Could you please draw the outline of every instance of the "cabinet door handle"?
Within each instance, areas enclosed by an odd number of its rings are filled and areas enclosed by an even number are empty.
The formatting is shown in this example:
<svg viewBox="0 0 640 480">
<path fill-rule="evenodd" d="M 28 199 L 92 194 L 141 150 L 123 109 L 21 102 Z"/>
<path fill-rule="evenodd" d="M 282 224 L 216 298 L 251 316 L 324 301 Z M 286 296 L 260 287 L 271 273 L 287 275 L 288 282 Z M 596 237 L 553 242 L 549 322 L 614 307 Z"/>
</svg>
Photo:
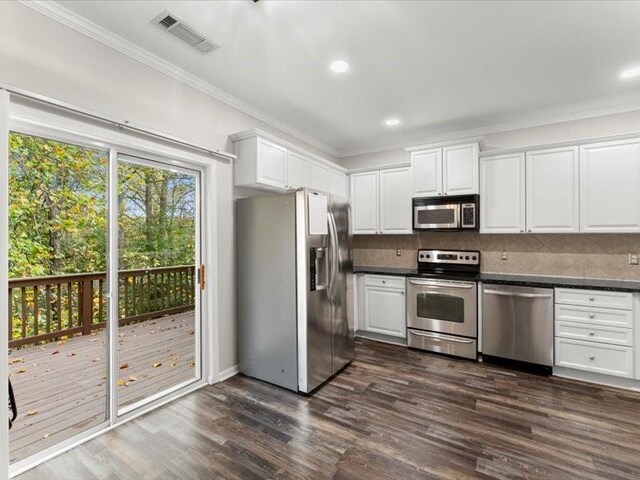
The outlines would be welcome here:
<svg viewBox="0 0 640 480">
<path fill-rule="evenodd" d="M 589 356 L 590 361 L 591 360 L 595 360 L 595 356 L 594 355 L 590 355 L 592 356 Z"/>
<path fill-rule="evenodd" d="M 590 297 L 589 298 L 590 301 L 594 301 L 595 299 L 596 298 L 592 296 Z"/>
<path fill-rule="evenodd" d="M 589 317 L 591 319 L 595 318 L 595 314 L 590 314 Z"/>
</svg>

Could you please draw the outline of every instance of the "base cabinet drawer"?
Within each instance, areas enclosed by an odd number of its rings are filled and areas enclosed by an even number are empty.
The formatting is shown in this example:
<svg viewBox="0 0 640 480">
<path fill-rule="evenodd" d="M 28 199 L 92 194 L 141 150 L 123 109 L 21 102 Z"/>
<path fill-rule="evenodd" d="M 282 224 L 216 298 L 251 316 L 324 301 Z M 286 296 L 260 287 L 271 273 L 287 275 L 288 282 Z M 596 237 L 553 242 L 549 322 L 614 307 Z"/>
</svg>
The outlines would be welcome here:
<svg viewBox="0 0 640 480">
<path fill-rule="evenodd" d="M 388 288 L 394 288 L 404 290 L 405 288 L 405 277 L 393 276 L 388 276 L 365 274 L 365 286 L 370 286 Z"/>
<path fill-rule="evenodd" d="M 555 326 L 555 333 L 556 337 L 560 337 L 586 341 L 627 346 L 633 346 L 633 329 L 613 327 L 598 325 L 593 325 L 563 321 L 556 321 Z"/>
<path fill-rule="evenodd" d="M 618 346 L 563 338 L 556 338 L 555 345 L 555 365 L 562 367 L 573 368 L 603 374 L 631 378 L 633 377 L 633 347 Z"/>
<path fill-rule="evenodd" d="M 574 289 L 562 288 L 557 288 L 555 291 L 555 304 L 562 304 L 608 308 L 631 310 L 633 309 L 633 298 L 631 293 L 625 292 Z"/>
<path fill-rule="evenodd" d="M 633 311 L 612 309 L 608 309 L 569 305 L 565 305 L 556 303 L 555 308 L 555 321 L 561 321 L 583 323 L 614 327 L 629 328 L 633 328 Z"/>
</svg>

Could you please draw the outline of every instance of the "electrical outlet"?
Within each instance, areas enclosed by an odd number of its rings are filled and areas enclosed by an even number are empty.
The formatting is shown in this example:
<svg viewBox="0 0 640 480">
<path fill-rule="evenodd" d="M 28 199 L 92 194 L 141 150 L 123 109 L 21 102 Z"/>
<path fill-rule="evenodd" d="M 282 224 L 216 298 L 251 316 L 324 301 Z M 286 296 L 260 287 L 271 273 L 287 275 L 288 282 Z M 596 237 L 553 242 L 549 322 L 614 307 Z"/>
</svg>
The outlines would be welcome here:
<svg viewBox="0 0 640 480">
<path fill-rule="evenodd" d="M 507 260 L 507 253 L 506 251 L 502 251 L 501 258 L 501 260 Z"/>
<path fill-rule="evenodd" d="M 628 256 L 628 261 L 629 265 L 639 265 L 639 255 L 630 253 Z"/>
<path fill-rule="evenodd" d="M 401 249 L 397 249 L 396 251 L 396 255 L 400 257 L 402 254 L 402 253 Z"/>
</svg>

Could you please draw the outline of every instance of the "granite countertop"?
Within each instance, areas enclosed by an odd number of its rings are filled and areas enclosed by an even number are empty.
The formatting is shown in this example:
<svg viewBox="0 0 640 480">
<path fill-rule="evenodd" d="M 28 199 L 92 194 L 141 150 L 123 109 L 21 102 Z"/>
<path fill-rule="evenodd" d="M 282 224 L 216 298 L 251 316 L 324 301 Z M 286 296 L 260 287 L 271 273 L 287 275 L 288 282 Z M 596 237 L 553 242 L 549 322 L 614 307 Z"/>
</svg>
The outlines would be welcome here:
<svg viewBox="0 0 640 480">
<path fill-rule="evenodd" d="M 516 274 L 486 273 L 481 273 L 478 280 L 484 283 L 495 284 L 514 285 L 536 287 L 580 288 L 602 290 L 633 292 L 640 292 L 640 281 L 568 277 L 540 276 Z M 354 266 L 354 273 L 361 273 L 376 274 L 398 276 L 419 276 L 417 269 L 386 267 Z"/>
</svg>

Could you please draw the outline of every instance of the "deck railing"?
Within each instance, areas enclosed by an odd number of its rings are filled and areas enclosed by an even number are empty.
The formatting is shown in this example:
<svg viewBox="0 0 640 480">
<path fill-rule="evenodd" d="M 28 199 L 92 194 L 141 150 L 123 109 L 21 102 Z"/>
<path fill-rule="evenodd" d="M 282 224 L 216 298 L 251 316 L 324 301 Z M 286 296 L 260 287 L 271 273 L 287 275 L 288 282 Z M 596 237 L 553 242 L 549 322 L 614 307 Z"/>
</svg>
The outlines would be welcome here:
<svg viewBox="0 0 640 480">
<path fill-rule="evenodd" d="M 106 324 L 106 272 L 97 272 L 54 276 L 14 279 L 9 280 L 9 346 L 13 348 L 24 345 L 56 340 L 62 337 L 80 334 L 86 335 L 97 329 L 104 328 Z M 118 310 L 119 324 L 124 325 L 162 316 L 184 312 L 195 308 L 195 267 L 190 265 L 123 271 L 119 272 L 119 293 Z"/>
</svg>

